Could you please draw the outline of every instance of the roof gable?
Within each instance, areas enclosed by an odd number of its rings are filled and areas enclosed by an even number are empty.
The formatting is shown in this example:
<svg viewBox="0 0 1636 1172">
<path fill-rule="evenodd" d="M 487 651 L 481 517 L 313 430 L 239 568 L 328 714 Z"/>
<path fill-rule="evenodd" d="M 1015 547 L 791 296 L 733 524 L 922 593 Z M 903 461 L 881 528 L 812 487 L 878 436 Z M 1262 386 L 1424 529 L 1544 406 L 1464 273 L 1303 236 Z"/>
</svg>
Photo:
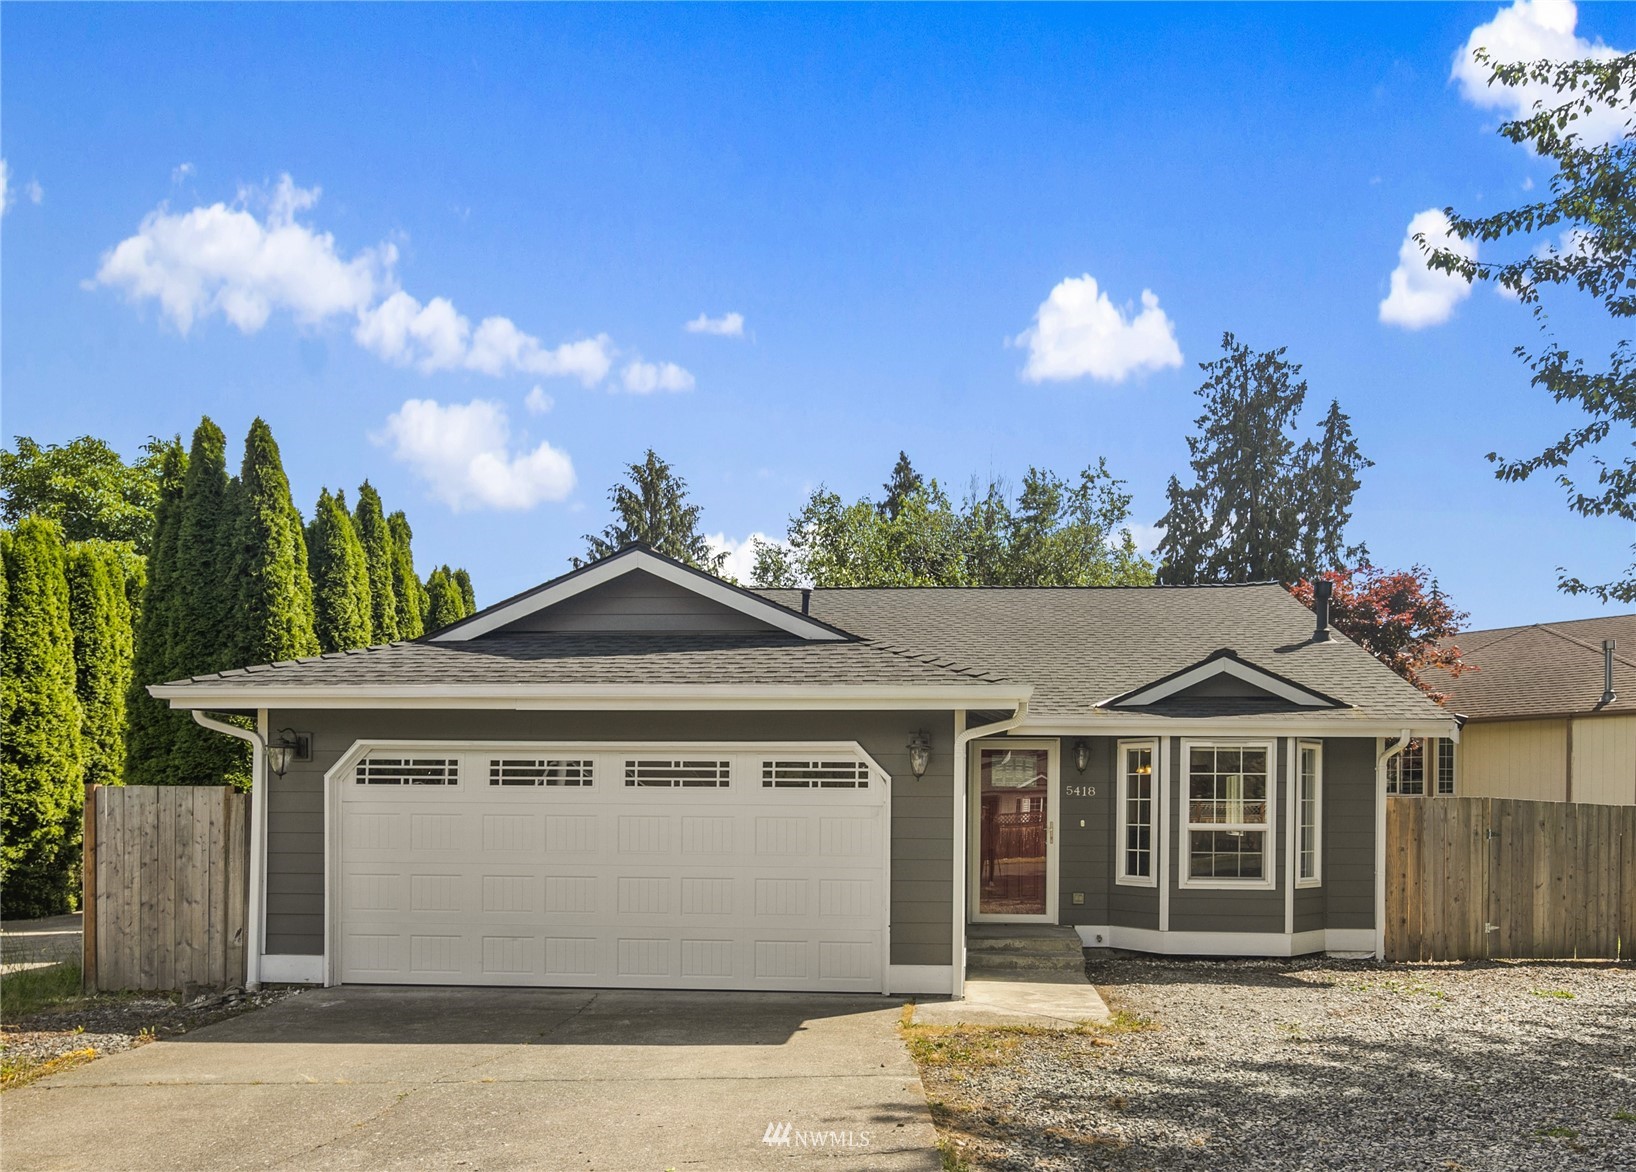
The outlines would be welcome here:
<svg viewBox="0 0 1636 1172">
<path fill-rule="evenodd" d="M 695 632 L 784 633 L 806 641 L 833 641 L 851 638 L 845 632 L 641 546 L 633 546 L 497 604 L 433 634 L 428 640 L 441 643 L 463 642 L 497 633 L 612 633 Z"/>
<path fill-rule="evenodd" d="M 1297 707 L 1339 708 L 1345 706 L 1334 698 L 1244 660 L 1230 649 L 1222 648 L 1196 663 L 1102 702 L 1100 708 L 1139 708 L 1174 699 L 1223 699 L 1278 701 Z"/>
</svg>

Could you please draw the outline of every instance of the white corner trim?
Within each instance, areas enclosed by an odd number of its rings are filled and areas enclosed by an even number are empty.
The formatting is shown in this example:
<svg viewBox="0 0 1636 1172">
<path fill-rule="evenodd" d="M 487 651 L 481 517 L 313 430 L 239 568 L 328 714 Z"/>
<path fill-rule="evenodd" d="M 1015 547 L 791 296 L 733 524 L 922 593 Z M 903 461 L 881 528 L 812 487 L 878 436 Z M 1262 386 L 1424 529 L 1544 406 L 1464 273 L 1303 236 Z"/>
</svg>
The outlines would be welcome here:
<svg viewBox="0 0 1636 1172">
<path fill-rule="evenodd" d="M 633 550 L 614 556 L 565 577 L 555 585 L 545 586 L 431 637 L 432 642 L 461 642 L 480 636 L 632 572 L 641 571 L 789 633 L 814 641 L 840 641 L 849 637 L 824 624 L 695 571 L 690 570 L 645 550 Z"/>
<path fill-rule="evenodd" d="M 320 955 L 264 954 L 261 958 L 261 976 L 264 983 L 287 983 L 324 984 L 324 957 Z"/>
<path fill-rule="evenodd" d="M 1118 709 L 1148 705 L 1172 696 L 1204 681 L 1223 675 L 1229 675 L 1291 703 L 1331 708 L 1338 707 L 1332 699 L 1279 678 L 1253 665 L 1223 656 L 1200 664 L 1166 680 L 1121 697 L 1110 697 L 1096 707 Z"/>
<path fill-rule="evenodd" d="M 933 994 L 943 996 L 960 996 L 954 989 L 954 976 L 955 970 L 953 965 L 899 965 L 893 964 L 888 966 L 887 979 L 889 987 L 887 991 L 892 994 Z"/>
</svg>

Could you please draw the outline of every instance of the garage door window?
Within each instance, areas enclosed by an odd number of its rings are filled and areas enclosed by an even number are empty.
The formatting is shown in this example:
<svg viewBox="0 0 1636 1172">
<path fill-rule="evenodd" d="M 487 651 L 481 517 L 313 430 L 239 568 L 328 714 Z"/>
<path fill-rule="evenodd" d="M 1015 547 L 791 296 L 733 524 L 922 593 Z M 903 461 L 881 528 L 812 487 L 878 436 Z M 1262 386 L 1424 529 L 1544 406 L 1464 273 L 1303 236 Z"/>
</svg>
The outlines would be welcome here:
<svg viewBox="0 0 1636 1172">
<path fill-rule="evenodd" d="M 590 787 L 593 783 L 594 766 L 590 759 L 499 758 L 489 760 L 489 778 L 491 786 L 560 787 Z"/>
<path fill-rule="evenodd" d="M 358 763 L 355 773 L 355 783 L 361 785 L 425 785 L 450 786 L 459 784 L 459 758 L 385 757 L 368 757 Z"/>
<path fill-rule="evenodd" d="M 625 783 L 627 787 L 658 788 L 727 788 L 730 782 L 731 761 L 722 759 L 628 759 L 625 764 Z"/>
<path fill-rule="evenodd" d="M 780 759 L 762 761 L 762 783 L 764 788 L 791 789 L 866 789 L 869 784 L 869 767 L 862 762 L 853 760 L 789 760 Z"/>
</svg>

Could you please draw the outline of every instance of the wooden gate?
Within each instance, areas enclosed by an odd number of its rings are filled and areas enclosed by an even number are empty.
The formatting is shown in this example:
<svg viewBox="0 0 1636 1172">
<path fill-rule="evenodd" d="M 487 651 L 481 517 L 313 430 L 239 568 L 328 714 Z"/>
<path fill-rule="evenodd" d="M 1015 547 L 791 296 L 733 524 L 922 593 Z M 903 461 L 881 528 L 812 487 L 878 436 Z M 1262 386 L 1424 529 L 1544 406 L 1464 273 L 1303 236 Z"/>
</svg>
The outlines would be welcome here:
<svg viewBox="0 0 1636 1172">
<path fill-rule="evenodd" d="M 86 793 L 84 837 L 84 977 L 88 990 L 174 990 L 191 986 L 232 987 L 245 983 L 250 798 L 227 787 L 142 786 L 92 786 Z"/>
<path fill-rule="evenodd" d="M 1393 960 L 1449 960 L 1495 958 L 1632 958 L 1636 953 L 1636 807 L 1457 797 L 1391 797 L 1387 799 L 1386 957 Z"/>
</svg>

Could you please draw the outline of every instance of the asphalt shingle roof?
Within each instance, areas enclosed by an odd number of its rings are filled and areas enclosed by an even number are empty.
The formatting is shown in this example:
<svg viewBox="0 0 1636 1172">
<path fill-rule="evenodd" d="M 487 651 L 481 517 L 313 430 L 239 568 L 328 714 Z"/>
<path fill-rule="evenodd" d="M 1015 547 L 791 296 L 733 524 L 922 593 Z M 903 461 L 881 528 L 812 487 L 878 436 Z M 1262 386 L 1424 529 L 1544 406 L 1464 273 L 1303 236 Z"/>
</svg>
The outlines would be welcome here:
<svg viewBox="0 0 1636 1172">
<path fill-rule="evenodd" d="M 1462 661 L 1477 668 L 1452 678 L 1439 672 L 1436 687 L 1448 694 L 1448 709 L 1477 720 L 1536 717 L 1582 713 L 1636 711 L 1636 613 L 1601 618 L 1464 632 L 1450 641 L 1461 650 Z M 1602 639 L 1615 638 L 1614 680 L 1616 699 L 1607 706 L 1600 705 L 1605 683 Z"/>
</svg>

